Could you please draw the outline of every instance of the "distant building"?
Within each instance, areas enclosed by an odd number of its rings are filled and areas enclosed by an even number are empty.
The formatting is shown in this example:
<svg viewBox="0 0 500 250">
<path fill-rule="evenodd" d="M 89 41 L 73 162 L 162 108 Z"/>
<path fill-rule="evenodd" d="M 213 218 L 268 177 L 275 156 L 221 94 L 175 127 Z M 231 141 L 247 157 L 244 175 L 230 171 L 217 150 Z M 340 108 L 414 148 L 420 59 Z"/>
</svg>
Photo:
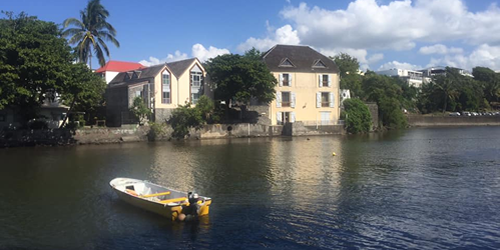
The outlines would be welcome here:
<svg viewBox="0 0 500 250">
<path fill-rule="evenodd" d="M 181 105 L 188 103 L 196 104 L 200 96 L 206 94 L 210 94 L 209 89 L 205 87 L 205 82 L 206 72 L 201 63 L 197 58 L 183 60 L 157 65 L 119 73 L 109 82 L 106 93 L 106 98 L 107 122 L 108 126 L 119 126 L 136 122 L 129 110 L 133 104 L 133 100 L 137 97 L 141 97 L 147 105 L 153 112 L 153 121 L 164 121 L 169 118 L 173 110 Z"/>
<path fill-rule="evenodd" d="M 276 88 L 276 99 L 270 103 L 265 115 L 271 120 L 271 125 L 283 124 L 289 122 L 301 121 L 305 124 L 326 125 L 337 124 L 340 116 L 339 83 L 339 70 L 334 61 L 311 48 L 307 46 L 283 45 L 276 45 L 264 54 L 262 58 L 264 62 L 278 81 Z"/>
<path fill-rule="evenodd" d="M 423 76 L 427 78 L 431 78 L 435 76 L 441 75 L 445 75 L 446 73 L 446 67 L 442 66 L 437 66 L 435 67 L 431 67 L 426 69 L 420 70 L 419 71 L 423 73 Z M 464 76 L 473 77 L 473 75 L 468 71 L 463 69 L 451 67 L 450 68 L 457 70 L 459 74 Z"/>
<path fill-rule="evenodd" d="M 345 101 L 343 100 L 349 99 L 351 98 L 350 91 L 349 89 L 340 89 L 341 105 L 343 105 L 341 104 Z"/>
<path fill-rule="evenodd" d="M 414 86 L 415 87 L 420 88 L 423 82 L 423 72 L 414 70 L 410 70 L 393 68 L 393 69 L 386 70 L 382 71 L 377 71 L 376 73 L 380 75 L 384 75 L 393 77 L 397 77 L 406 81 L 410 86 Z"/>
<path fill-rule="evenodd" d="M 108 85 L 119 73 L 124 72 L 136 70 L 146 67 L 139 63 L 130 62 L 118 61 L 114 61 L 110 60 L 102 67 L 94 71 L 96 73 L 102 76 L 105 80 Z"/>
</svg>

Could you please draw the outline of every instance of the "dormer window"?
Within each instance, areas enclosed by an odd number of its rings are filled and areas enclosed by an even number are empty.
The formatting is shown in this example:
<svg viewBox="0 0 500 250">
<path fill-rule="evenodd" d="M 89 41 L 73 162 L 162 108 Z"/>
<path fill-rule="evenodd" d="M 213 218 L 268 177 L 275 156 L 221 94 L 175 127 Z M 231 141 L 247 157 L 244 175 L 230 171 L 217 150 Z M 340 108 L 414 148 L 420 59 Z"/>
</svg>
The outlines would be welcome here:
<svg viewBox="0 0 500 250">
<path fill-rule="evenodd" d="M 194 87 L 201 87 L 203 79 L 203 74 L 200 68 L 196 65 L 191 69 L 191 86 Z"/>
<path fill-rule="evenodd" d="M 313 68 L 326 68 L 326 65 L 319 59 L 317 59 L 313 64 Z"/>
<path fill-rule="evenodd" d="M 293 63 L 287 58 L 286 58 L 282 60 L 279 66 L 280 67 L 295 67 L 295 65 L 293 65 Z"/>
<path fill-rule="evenodd" d="M 132 78 L 133 79 L 137 79 L 138 78 L 138 74 L 135 72 L 133 72 L 132 75 L 131 79 Z"/>
</svg>

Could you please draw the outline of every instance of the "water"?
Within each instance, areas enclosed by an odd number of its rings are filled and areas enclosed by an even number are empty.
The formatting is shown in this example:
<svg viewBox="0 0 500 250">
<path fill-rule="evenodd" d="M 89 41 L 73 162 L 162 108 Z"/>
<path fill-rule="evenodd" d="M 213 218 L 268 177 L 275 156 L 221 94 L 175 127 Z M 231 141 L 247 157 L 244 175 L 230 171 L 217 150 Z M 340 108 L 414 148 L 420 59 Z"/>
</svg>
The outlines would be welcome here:
<svg viewBox="0 0 500 250">
<path fill-rule="evenodd" d="M 500 249 L 500 127 L 474 127 L 467 128 L 412 129 L 405 131 L 358 136 L 299 137 L 293 138 L 219 140 L 172 143 L 168 142 L 45 148 L 0 149 L 0 249 L 226 249 Z M 194 190 L 213 199 L 210 215 L 197 223 L 173 223 L 120 201 L 107 184 L 115 177 L 129 177 L 147 180 L 181 190 Z"/>
</svg>

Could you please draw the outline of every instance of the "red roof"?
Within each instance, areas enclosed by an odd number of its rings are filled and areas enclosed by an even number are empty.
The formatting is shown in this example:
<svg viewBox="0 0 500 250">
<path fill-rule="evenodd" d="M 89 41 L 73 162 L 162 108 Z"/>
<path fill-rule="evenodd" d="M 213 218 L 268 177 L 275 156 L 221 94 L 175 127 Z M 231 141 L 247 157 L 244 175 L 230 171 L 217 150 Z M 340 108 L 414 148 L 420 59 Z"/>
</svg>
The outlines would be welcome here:
<svg viewBox="0 0 500 250">
<path fill-rule="evenodd" d="M 142 68 L 144 68 L 143 64 L 131 62 L 117 61 L 113 61 L 109 60 L 104 66 L 100 68 L 94 72 L 99 73 L 107 71 L 121 72 L 125 72 Z"/>
</svg>

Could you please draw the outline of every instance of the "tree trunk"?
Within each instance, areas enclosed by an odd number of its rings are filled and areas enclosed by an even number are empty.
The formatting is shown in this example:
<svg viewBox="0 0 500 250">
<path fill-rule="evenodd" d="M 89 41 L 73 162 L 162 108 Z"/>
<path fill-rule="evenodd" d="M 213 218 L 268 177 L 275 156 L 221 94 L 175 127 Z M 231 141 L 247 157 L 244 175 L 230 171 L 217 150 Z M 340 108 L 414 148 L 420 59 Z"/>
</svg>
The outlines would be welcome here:
<svg viewBox="0 0 500 250">
<path fill-rule="evenodd" d="M 64 118 L 62 123 L 59 128 L 63 128 L 65 126 L 68 119 L 69 115 L 72 111 L 76 102 L 76 97 L 72 102 L 68 111 L 65 117 Z"/>
<path fill-rule="evenodd" d="M 92 58 L 92 54 L 93 53 L 89 52 L 89 67 L 91 71 L 92 69 L 91 62 Z"/>
<path fill-rule="evenodd" d="M 229 119 L 229 115 L 230 105 L 230 99 L 228 99 L 225 101 L 226 103 L 225 117 L 226 123 Z"/>
</svg>

